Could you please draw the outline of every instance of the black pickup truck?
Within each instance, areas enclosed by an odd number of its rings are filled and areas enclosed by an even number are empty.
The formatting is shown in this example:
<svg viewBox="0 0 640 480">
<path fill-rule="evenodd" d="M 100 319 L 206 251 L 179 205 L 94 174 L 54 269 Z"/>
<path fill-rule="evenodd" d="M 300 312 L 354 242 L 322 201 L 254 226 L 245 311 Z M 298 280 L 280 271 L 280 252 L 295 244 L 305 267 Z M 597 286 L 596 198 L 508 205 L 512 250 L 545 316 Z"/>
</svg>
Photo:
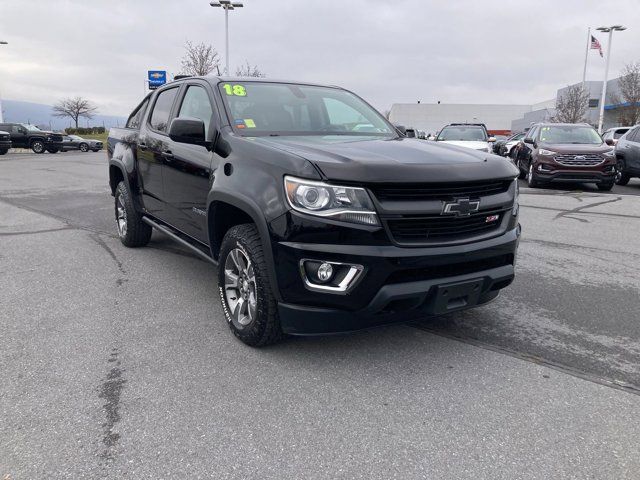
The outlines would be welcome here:
<svg viewBox="0 0 640 480">
<path fill-rule="evenodd" d="M 0 130 L 9 132 L 13 148 L 26 148 L 30 149 L 35 153 L 40 154 L 46 151 L 50 153 L 58 153 L 61 148 L 63 138 L 61 134 L 41 130 L 34 125 L 15 123 L 0 123 Z"/>
<path fill-rule="evenodd" d="M 233 333 L 248 345 L 259 346 L 277 341 L 284 334 L 321 334 L 339 332 L 452 312 L 486 303 L 512 282 L 519 236 L 517 170 L 508 160 L 494 155 L 454 146 L 405 138 L 380 114 L 355 94 L 340 88 L 310 84 L 212 76 L 187 78 L 167 84 L 145 98 L 129 117 L 126 128 L 111 129 L 108 140 L 109 175 L 118 233 L 124 246 L 137 247 L 148 244 L 154 227 L 218 266 L 218 291 L 226 319 Z"/>
</svg>

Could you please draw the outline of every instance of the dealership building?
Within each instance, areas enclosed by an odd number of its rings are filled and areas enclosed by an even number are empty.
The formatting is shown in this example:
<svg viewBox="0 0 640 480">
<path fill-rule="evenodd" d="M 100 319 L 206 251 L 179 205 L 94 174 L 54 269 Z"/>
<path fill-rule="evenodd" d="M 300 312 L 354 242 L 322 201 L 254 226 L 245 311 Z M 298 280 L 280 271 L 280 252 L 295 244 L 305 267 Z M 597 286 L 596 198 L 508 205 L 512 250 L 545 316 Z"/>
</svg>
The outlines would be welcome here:
<svg viewBox="0 0 640 480">
<path fill-rule="evenodd" d="M 556 100 L 562 96 L 570 86 L 558 90 L 554 98 L 546 101 L 530 105 L 516 104 L 453 104 L 435 103 L 393 104 L 389 116 L 390 121 L 396 124 L 434 134 L 449 123 L 484 123 L 492 134 L 506 134 L 524 131 L 533 123 L 551 120 L 555 113 Z M 619 78 L 607 81 L 607 99 L 604 109 L 603 129 L 620 126 L 619 119 L 620 109 L 629 105 L 622 103 L 615 103 L 614 98 L 620 97 Z M 589 93 L 589 105 L 586 116 L 586 121 L 597 128 L 603 81 L 587 81 L 585 87 Z"/>
</svg>

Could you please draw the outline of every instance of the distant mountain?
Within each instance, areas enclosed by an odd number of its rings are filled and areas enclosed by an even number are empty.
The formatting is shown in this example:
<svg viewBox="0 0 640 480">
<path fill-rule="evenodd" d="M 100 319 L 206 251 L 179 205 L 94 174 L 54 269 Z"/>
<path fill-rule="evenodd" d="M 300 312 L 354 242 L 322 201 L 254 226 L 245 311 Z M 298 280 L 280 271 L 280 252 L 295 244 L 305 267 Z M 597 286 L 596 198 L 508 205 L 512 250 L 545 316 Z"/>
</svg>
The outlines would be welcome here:
<svg viewBox="0 0 640 480">
<path fill-rule="evenodd" d="M 63 130 L 68 127 L 76 126 L 70 118 L 60 118 L 52 116 L 52 107 L 48 105 L 19 101 L 2 99 L 2 105 L 4 122 L 29 123 L 35 125 L 46 126 L 52 130 Z M 104 126 L 107 128 L 119 126 L 123 126 L 126 121 L 125 117 L 102 115 L 96 115 L 88 121 L 89 126 Z M 79 123 L 82 127 L 87 126 L 87 120 L 82 118 Z"/>
</svg>

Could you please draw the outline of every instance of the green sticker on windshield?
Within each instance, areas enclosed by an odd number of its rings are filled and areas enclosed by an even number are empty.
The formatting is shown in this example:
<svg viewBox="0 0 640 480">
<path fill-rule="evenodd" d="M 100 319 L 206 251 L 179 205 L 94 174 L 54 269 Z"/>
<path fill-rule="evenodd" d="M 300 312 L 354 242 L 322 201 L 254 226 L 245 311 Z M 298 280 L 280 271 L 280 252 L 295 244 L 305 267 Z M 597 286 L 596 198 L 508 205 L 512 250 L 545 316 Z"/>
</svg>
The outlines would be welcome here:
<svg viewBox="0 0 640 480">
<path fill-rule="evenodd" d="M 233 84 L 224 84 L 223 87 L 227 95 L 232 96 L 245 96 L 247 95 L 245 87 L 243 85 L 237 84 L 231 85 Z"/>
</svg>

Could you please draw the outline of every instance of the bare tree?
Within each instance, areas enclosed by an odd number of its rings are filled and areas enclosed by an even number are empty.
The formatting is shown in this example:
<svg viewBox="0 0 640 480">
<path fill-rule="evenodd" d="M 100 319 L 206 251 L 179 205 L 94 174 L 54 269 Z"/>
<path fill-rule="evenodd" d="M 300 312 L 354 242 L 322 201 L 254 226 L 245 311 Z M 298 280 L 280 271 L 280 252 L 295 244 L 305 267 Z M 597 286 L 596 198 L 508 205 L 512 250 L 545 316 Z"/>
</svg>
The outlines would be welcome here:
<svg viewBox="0 0 640 480">
<path fill-rule="evenodd" d="M 247 60 L 246 64 L 241 66 L 236 69 L 236 75 L 243 77 L 266 77 L 266 74 L 261 71 L 260 70 L 257 65 L 251 66 Z"/>
<path fill-rule="evenodd" d="M 80 118 L 92 119 L 98 110 L 96 106 L 93 103 L 86 99 L 81 97 L 76 97 L 74 98 L 68 98 L 60 100 L 59 102 L 52 107 L 53 112 L 53 116 L 63 118 L 70 117 L 75 123 L 76 130 L 78 127 L 78 123 Z"/>
<path fill-rule="evenodd" d="M 185 44 L 185 53 L 181 60 L 182 73 L 186 75 L 196 75 L 198 76 L 207 75 L 218 67 L 220 61 L 219 54 L 213 46 L 202 43 L 195 45 L 188 41 Z"/>
<path fill-rule="evenodd" d="M 577 85 L 569 86 L 559 99 L 556 102 L 556 112 L 551 120 L 555 122 L 574 123 L 586 122 L 585 118 L 588 107 L 589 97 L 589 92 L 579 84 Z"/>
<path fill-rule="evenodd" d="M 623 104 L 624 106 L 620 108 L 618 118 L 621 124 L 626 125 L 634 125 L 640 123 L 640 62 L 627 64 L 623 69 L 618 82 L 620 94 L 615 94 L 611 96 L 612 100 L 614 104 Z"/>
</svg>

